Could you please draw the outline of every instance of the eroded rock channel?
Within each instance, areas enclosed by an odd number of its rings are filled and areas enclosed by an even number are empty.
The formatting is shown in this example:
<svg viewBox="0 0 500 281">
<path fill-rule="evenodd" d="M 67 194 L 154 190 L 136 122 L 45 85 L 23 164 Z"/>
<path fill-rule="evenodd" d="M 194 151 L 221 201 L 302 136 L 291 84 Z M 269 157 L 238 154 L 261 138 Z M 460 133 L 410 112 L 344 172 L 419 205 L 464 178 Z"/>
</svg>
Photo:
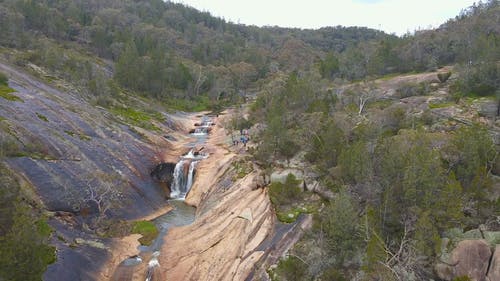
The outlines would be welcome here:
<svg viewBox="0 0 500 281">
<path fill-rule="evenodd" d="M 245 157 L 232 149 L 230 141 L 223 127 L 218 124 L 217 120 L 210 120 L 208 125 L 203 125 L 190 133 L 196 137 L 195 141 L 188 144 L 189 152 L 181 157 L 177 163 L 168 164 L 168 171 L 172 173 L 171 178 L 155 174 L 158 178 L 169 182 L 171 190 L 169 203 L 175 205 L 173 210 L 153 220 L 161 230 L 158 238 L 149 249 L 142 249 L 140 263 L 136 258 L 125 260 L 114 273 L 112 280 L 250 280 L 259 279 L 265 275 L 265 269 L 272 264 L 298 240 L 305 228 L 310 227 L 312 217 L 304 216 L 295 223 L 288 225 L 277 225 L 274 212 L 270 202 L 261 172 L 257 166 L 253 166 L 250 172 L 244 175 L 238 174 L 234 168 L 234 162 Z M 159 170 L 166 169 L 167 163 L 159 166 Z M 204 134 L 210 132 L 209 138 Z"/>
</svg>

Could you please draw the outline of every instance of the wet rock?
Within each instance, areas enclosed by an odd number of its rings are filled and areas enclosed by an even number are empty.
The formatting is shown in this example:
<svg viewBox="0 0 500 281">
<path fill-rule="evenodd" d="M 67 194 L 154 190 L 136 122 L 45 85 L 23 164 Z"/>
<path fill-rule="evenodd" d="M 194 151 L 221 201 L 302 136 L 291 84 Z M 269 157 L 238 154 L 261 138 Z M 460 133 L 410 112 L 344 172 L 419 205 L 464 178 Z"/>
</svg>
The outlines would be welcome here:
<svg viewBox="0 0 500 281">
<path fill-rule="evenodd" d="M 486 280 L 489 281 L 495 281 L 500 280 L 500 245 L 496 245 L 496 247 L 493 256 L 491 260 L 489 271 Z"/>
<path fill-rule="evenodd" d="M 168 163 L 161 163 L 156 166 L 151 172 L 150 174 L 155 180 L 166 183 L 170 185 L 173 179 L 173 174 L 175 167 L 176 164 L 167 162 Z"/>
</svg>

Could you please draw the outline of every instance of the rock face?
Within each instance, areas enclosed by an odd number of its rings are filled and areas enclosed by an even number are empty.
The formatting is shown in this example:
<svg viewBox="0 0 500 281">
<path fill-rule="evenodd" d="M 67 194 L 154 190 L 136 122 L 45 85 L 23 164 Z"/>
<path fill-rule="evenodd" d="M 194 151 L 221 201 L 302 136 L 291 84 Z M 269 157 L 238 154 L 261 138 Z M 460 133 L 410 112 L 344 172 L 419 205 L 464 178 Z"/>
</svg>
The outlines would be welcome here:
<svg viewBox="0 0 500 281">
<path fill-rule="evenodd" d="M 83 230 L 74 221 L 85 219 L 97 214 L 97 209 L 94 205 L 86 206 L 82 199 L 88 196 L 88 185 L 97 186 L 113 185 L 121 188 L 120 201 L 125 203 L 110 210 L 107 214 L 118 219 L 128 219 L 146 215 L 165 206 L 165 193 L 154 181 L 149 174 L 155 163 L 168 160 L 158 152 L 163 149 L 167 151 L 172 145 L 167 139 L 142 129 L 125 125 L 119 117 L 102 108 L 94 106 L 77 94 L 51 86 L 9 65 L 0 62 L 0 71 L 9 75 L 9 85 L 22 101 L 10 101 L 0 98 L 0 113 L 2 124 L 9 128 L 9 133 L 27 153 L 21 157 L 10 157 L 5 160 L 8 166 L 33 187 L 35 193 L 43 202 L 45 207 L 56 214 L 69 214 L 51 219 L 49 223 L 58 230 L 58 235 L 71 242 L 73 235 Z M 100 266 L 107 255 L 107 250 L 93 248 L 87 244 L 72 248 L 69 244 L 56 241 L 58 259 L 56 263 L 50 265 L 44 276 L 45 280 L 77 280 L 79 276 L 85 276 Z M 166 133 L 176 135 L 169 122 L 161 123 L 157 122 L 156 126 Z M 0 134 L 6 133 L 1 129 Z M 93 279 L 81 277 L 87 280 Z"/>
<path fill-rule="evenodd" d="M 12 157 L 7 160 L 8 165 L 33 185 L 47 208 L 52 211 L 61 211 L 74 212 L 75 208 L 86 194 L 85 189 L 90 179 L 95 186 L 105 184 L 109 181 L 102 175 L 109 175 L 123 183 L 123 199 L 129 203 L 125 208 L 113 208 L 112 215 L 119 218 L 128 218 L 147 214 L 165 205 L 163 192 L 148 174 L 159 160 L 158 148 L 168 148 L 170 143 L 159 135 L 155 143 L 145 134 L 138 134 L 141 128 L 134 129 L 121 123 L 119 116 L 112 115 L 106 109 L 93 106 L 76 94 L 60 90 L 34 78 L 8 65 L 0 63 L 0 71 L 10 74 L 9 85 L 23 101 L 6 101 L 2 99 L 0 103 L 0 115 L 11 129 L 10 131 L 21 144 L 34 152 L 24 157 Z M 165 124 L 157 124 L 162 130 L 171 131 Z"/>
<path fill-rule="evenodd" d="M 466 276 L 470 277 L 473 281 L 485 281 L 489 263 L 492 254 L 488 243 L 484 240 L 464 240 L 459 242 L 451 254 L 450 260 L 445 263 L 438 264 L 435 268 L 438 275 L 441 279 L 447 280 L 451 280 L 457 277 Z"/>
<path fill-rule="evenodd" d="M 482 240 L 465 240 L 460 242 L 452 253 L 451 259 L 454 265 L 456 263 L 454 274 L 456 277 L 463 276 L 469 276 L 472 280 L 481 281 L 485 280 L 489 262 L 491 255 L 491 251 L 486 241 Z"/>
<path fill-rule="evenodd" d="M 500 245 L 496 245 L 495 251 L 491 260 L 489 271 L 486 280 L 489 281 L 495 281 L 500 280 Z"/>
<path fill-rule="evenodd" d="M 210 197 L 210 208 L 205 208 L 204 212 L 196 218 L 194 223 L 188 226 L 171 229 L 165 238 L 166 242 L 161 251 L 160 261 L 164 275 L 170 280 L 244 280 L 251 272 L 256 261 L 261 257 L 264 252 L 255 250 L 258 246 L 271 232 L 274 220 L 274 215 L 265 189 L 251 190 L 251 183 L 258 173 L 248 175 L 227 190 L 222 190 L 212 193 Z"/>
<path fill-rule="evenodd" d="M 176 164 L 174 163 L 159 163 L 153 170 L 150 175 L 155 179 L 160 182 L 165 182 L 169 187 L 173 179 L 173 174 Z"/>
</svg>

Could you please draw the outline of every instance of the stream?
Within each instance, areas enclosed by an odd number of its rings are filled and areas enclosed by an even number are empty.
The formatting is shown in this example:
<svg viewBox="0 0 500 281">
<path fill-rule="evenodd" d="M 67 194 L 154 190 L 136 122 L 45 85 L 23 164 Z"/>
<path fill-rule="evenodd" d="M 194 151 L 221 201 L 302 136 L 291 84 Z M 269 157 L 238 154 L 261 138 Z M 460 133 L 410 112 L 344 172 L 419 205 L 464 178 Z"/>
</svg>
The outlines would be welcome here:
<svg viewBox="0 0 500 281">
<path fill-rule="evenodd" d="M 190 134 L 195 140 L 185 146 L 192 148 L 186 155 L 182 155 L 174 170 L 174 179 L 171 186 L 171 199 L 168 200 L 168 204 L 172 206 L 172 210 L 152 220 L 159 231 L 158 235 L 149 246 L 139 246 L 140 254 L 122 261 L 115 271 L 112 280 L 132 280 L 134 269 L 144 262 L 143 257 L 150 257 L 147 266 L 147 270 L 146 281 L 156 280 L 155 275 L 155 269 L 161 266 L 157 258 L 160 254 L 159 250 L 165 242 L 163 238 L 165 237 L 169 229 L 190 224 L 194 221 L 196 209 L 184 203 L 185 197 L 189 191 L 194 181 L 196 164 L 200 161 L 207 158 L 209 155 L 199 152 L 194 153 L 194 149 L 204 145 L 207 139 L 210 128 L 213 124 L 212 120 L 208 116 L 203 116 L 200 125 Z"/>
</svg>

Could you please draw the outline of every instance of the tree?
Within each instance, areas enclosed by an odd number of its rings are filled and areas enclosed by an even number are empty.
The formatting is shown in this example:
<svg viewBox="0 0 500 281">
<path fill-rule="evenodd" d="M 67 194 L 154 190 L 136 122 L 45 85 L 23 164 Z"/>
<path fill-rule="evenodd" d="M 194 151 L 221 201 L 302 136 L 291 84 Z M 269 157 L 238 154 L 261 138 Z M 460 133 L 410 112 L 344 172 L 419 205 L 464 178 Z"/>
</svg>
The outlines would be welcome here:
<svg viewBox="0 0 500 281">
<path fill-rule="evenodd" d="M 52 230 L 43 217 L 38 213 L 39 211 L 26 203 L 29 200 L 23 192 L 19 181 L 16 176 L 7 166 L 0 162 L 0 205 L 0 247 L 1 251 L 0 260 L 0 280 L 42 280 L 42 275 L 46 269 L 47 265 L 55 261 L 55 248 L 48 245 Z"/>
<path fill-rule="evenodd" d="M 133 89 L 137 89 L 139 85 L 139 80 L 141 68 L 140 67 L 139 53 L 138 52 L 135 43 L 132 41 L 127 43 L 124 52 L 120 56 L 115 66 L 115 72 L 114 76 L 118 83 L 126 87 Z"/>
<path fill-rule="evenodd" d="M 481 186 L 471 184 L 477 178 L 487 178 L 494 159 L 498 156 L 492 140 L 486 128 L 479 125 L 472 126 L 464 126 L 456 131 L 447 149 L 446 157 L 457 178 L 466 192 L 480 196 L 484 191 Z"/>
<path fill-rule="evenodd" d="M 321 223 L 326 236 L 328 248 L 331 254 L 335 256 L 337 265 L 341 265 L 353 257 L 358 249 L 360 240 L 361 239 L 360 234 L 359 218 L 357 214 L 355 206 L 350 195 L 344 189 L 336 195 L 336 197 L 327 206 L 321 215 Z"/>
<path fill-rule="evenodd" d="M 85 182 L 84 189 L 84 196 L 80 203 L 85 206 L 96 210 L 94 225 L 98 226 L 107 215 L 107 212 L 111 210 L 111 208 L 121 206 L 123 194 L 122 195 L 123 183 L 120 176 L 108 174 L 100 173 L 96 175 L 89 176 L 90 179 Z"/>
<path fill-rule="evenodd" d="M 339 66 L 340 64 L 338 59 L 333 52 L 329 52 L 326 56 L 325 59 L 320 62 L 319 67 L 320 73 L 322 77 L 322 78 L 333 79 L 338 73 L 340 68 Z"/>
<path fill-rule="evenodd" d="M 367 142 L 359 141 L 347 147 L 340 155 L 338 164 L 340 165 L 342 171 L 342 175 L 343 179 L 347 182 L 354 183 L 361 183 L 370 182 L 372 177 L 373 171 L 372 161 L 371 156 L 367 148 Z"/>
</svg>

